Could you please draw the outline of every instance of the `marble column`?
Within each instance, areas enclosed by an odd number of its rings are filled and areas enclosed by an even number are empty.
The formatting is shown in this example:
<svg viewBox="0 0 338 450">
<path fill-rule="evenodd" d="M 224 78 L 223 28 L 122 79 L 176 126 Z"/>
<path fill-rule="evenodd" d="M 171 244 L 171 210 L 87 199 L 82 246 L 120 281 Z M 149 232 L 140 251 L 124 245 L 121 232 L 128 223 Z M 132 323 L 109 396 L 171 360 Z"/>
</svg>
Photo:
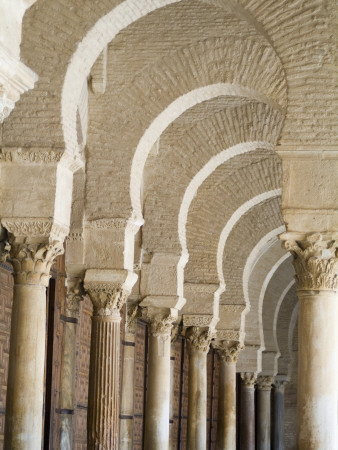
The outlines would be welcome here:
<svg viewBox="0 0 338 450">
<path fill-rule="evenodd" d="M 238 341 L 217 341 L 213 346 L 217 349 L 217 353 L 219 357 L 219 383 L 218 406 L 217 442 L 216 446 L 217 450 L 236 450 L 236 365 L 238 356 L 242 346 Z"/>
<path fill-rule="evenodd" d="M 287 383 L 287 381 L 278 379 L 274 381 L 273 394 L 273 402 L 272 425 L 272 450 L 284 450 L 284 396 L 285 386 Z"/>
<path fill-rule="evenodd" d="M 118 271 L 100 270 L 86 270 L 84 282 L 84 287 L 93 304 L 89 381 L 87 429 L 87 438 L 88 448 L 97 450 L 118 448 L 119 420 L 119 373 L 120 339 L 120 311 L 131 291 L 124 290 L 123 281 L 118 280 L 119 276 Z"/>
<path fill-rule="evenodd" d="M 37 236 L 39 231 L 36 224 L 29 222 L 24 224 L 24 229 L 20 230 L 22 224 L 16 224 L 18 238 L 10 234 L 11 256 L 14 272 L 14 291 L 12 313 L 6 407 L 4 449 L 14 449 L 35 450 L 41 448 L 44 381 L 46 324 L 46 288 L 49 282 L 50 274 L 50 268 L 55 257 L 63 253 L 63 239 L 56 239 Z M 20 232 L 27 232 L 27 236 L 23 236 Z M 49 224 L 45 223 L 47 229 Z"/>
<path fill-rule="evenodd" d="M 244 372 L 246 373 L 241 373 L 241 377 L 242 381 L 241 386 L 241 402 L 240 409 L 241 407 L 240 422 L 240 450 L 255 450 L 255 385 L 257 377 L 256 373 Z"/>
<path fill-rule="evenodd" d="M 123 376 L 121 390 L 121 401 L 120 424 L 120 436 L 119 441 L 120 443 L 119 450 L 132 450 L 133 446 L 133 426 L 134 404 L 134 378 L 135 356 L 135 342 L 137 322 L 139 315 L 139 307 L 136 305 L 129 305 L 127 302 L 124 344 L 123 369 Z"/>
<path fill-rule="evenodd" d="M 177 323 L 173 325 L 171 333 L 171 346 L 170 369 L 170 400 L 169 423 L 169 449 L 172 449 L 174 445 L 174 439 L 178 437 L 173 436 L 174 426 L 173 428 L 174 422 L 174 409 L 175 387 L 174 381 L 175 367 L 175 344 L 181 332 L 181 325 Z"/>
<path fill-rule="evenodd" d="M 67 289 L 65 315 L 63 318 L 64 324 L 64 339 L 62 363 L 61 374 L 60 399 L 60 450 L 71 450 L 74 446 L 74 427 L 75 401 L 76 355 L 76 332 L 79 316 L 80 302 L 82 301 L 84 292 L 82 286 L 82 280 L 78 279 L 71 279 L 70 276 L 67 280 Z"/>
<path fill-rule="evenodd" d="M 192 326 L 187 329 L 186 334 L 187 348 L 189 356 L 189 372 L 188 377 L 189 381 L 188 388 L 188 418 L 187 441 L 187 450 L 206 450 L 206 436 L 207 414 L 207 355 L 213 335 L 210 330 L 202 327 Z"/>
<path fill-rule="evenodd" d="M 296 283 L 299 300 L 298 333 L 298 358 L 297 441 L 299 450 L 333 450 L 338 448 L 337 404 L 338 392 L 338 263 L 337 255 L 338 239 L 338 233 L 317 233 L 305 234 L 288 232 L 281 236 L 284 241 L 285 248 L 293 253 L 296 276 Z"/>
<path fill-rule="evenodd" d="M 177 309 L 169 309 L 165 311 L 161 309 L 148 307 L 150 308 L 145 308 L 145 315 L 149 322 L 148 372 L 147 383 L 146 408 L 145 427 L 145 448 L 152 450 L 169 450 L 169 423 L 170 401 L 170 370 L 171 338 L 172 323 L 177 320 Z"/>
<path fill-rule="evenodd" d="M 271 391 L 273 380 L 273 376 L 259 376 L 257 380 L 257 401 L 258 405 L 257 412 L 257 450 L 271 450 Z"/>
</svg>

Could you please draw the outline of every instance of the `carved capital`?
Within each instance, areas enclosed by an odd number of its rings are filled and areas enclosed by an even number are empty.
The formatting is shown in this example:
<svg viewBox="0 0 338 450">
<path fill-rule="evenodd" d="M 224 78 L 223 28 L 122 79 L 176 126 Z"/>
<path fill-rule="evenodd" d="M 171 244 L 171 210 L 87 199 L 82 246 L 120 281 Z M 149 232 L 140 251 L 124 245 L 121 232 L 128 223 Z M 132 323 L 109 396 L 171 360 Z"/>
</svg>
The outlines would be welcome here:
<svg viewBox="0 0 338 450">
<path fill-rule="evenodd" d="M 295 279 L 298 290 L 338 290 L 338 242 L 337 237 L 329 233 L 314 233 L 306 235 L 302 235 L 295 233 L 283 233 L 280 237 L 286 250 L 290 251 L 293 256 L 293 263 L 296 273 Z"/>
<path fill-rule="evenodd" d="M 93 316 L 120 316 L 120 311 L 130 294 L 133 284 L 134 284 L 136 275 L 126 270 L 110 270 L 88 269 L 85 274 L 84 285 L 84 289 L 88 294 L 93 304 Z"/>
<path fill-rule="evenodd" d="M 187 347 L 190 354 L 196 350 L 201 352 L 208 353 L 210 346 L 210 344 L 215 335 L 215 332 L 209 329 L 193 326 L 187 329 L 186 334 Z"/>
<path fill-rule="evenodd" d="M 250 388 L 254 388 L 257 378 L 257 373 L 253 372 L 243 372 L 245 373 L 241 373 L 241 376 L 242 382 L 245 386 Z"/>
<path fill-rule="evenodd" d="M 276 390 L 277 390 L 284 394 L 285 387 L 288 383 L 288 380 L 279 379 L 275 379 L 273 383 L 274 386 Z"/>
<path fill-rule="evenodd" d="M 170 313 L 162 313 L 154 314 L 153 308 L 144 309 L 145 316 L 149 321 L 149 330 L 151 335 L 155 337 L 159 337 L 163 342 L 170 338 L 173 324 L 177 319 L 177 311 L 175 310 L 176 314 L 172 314 L 170 309 Z"/>
<path fill-rule="evenodd" d="M 130 293 L 124 289 L 118 284 L 99 282 L 95 282 L 85 282 L 84 287 L 90 298 L 92 302 L 93 306 L 93 316 L 114 316 L 118 315 L 121 309 L 125 303 Z"/>
<path fill-rule="evenodd" d="M 237 361 L 240 351 L 244 348 L 242 344 L 238 341 L 235 341 L 224 340 L 220 341 L 216 341 L 213 345 L 213 346 L 217 351 L 217 353 L 221 360 L 222 360 L 228 363 L 237 363 Z"/>
<path fill-rule="evenodd" d="M 50 278 L 50 269 L 55 258 L 64 253 L 63 242 L 57 241 L 47 244 L 35 244 L 17 243 L 14 237 L 10 237 L 10 243 L 11 247 L 10 254 L 13 266 L 15 283 L 18 284 L 29 284 L 46 286 L 47 288 Z"/>
<path fill-rule="evenodd" d="M 79 317 L 80 303 L 83 299 L 85 292 L 83 286 L 83 280 L 77 279 L 72 280 L 67 278 L 67 283 L 66 306 L 66 316 L 78 318 Z"/>
<path fill-rule="evenodd" d="M 257 386 L 259 390 L 265 390 L 270 391 L 274 382 L 274 377 L 272 376 L 259 376 L 257 379 Z"/>
<path fill-rule="evenodd" d="M 48 286 L 50 275 L 50 268 L 55 258 L 64 252 L 63 242 L 68 231 L 66 227 L 53 223 L 52 219 L 40 218 L 12 218 L 10 219 L 2 219 L 1 224 L 7 229 L 10 248 L 9 254 L 13 265 L 15 282 L 17 284 L 30 284 Z"/>
</svg>

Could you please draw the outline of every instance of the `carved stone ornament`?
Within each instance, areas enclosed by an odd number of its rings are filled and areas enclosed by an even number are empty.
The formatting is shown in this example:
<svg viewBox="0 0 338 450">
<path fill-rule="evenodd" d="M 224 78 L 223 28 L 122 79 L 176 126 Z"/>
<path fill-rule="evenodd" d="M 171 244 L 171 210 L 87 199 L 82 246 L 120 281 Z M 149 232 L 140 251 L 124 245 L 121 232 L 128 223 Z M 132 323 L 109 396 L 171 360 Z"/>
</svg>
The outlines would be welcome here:
<svg viewBox="0 0 338 450">
<path fill-rule="evenodd" d="M 241 378 L 243 382 L 243 383 L 246 387 L 253 388 L 255 385 L 257 378 L 257 373 L 253 372 L 243 372 L 245 373 L 241 373 Z"/>
<path fill-rule="evenodd" d="M 151 336 L 158 337 L 163 341 L 167 340 L 171 335 L 173 324 L 178 318 L 171 315 L 164 315 L 158 314 L 160 315 L 153 316 L 150 320 L 150 326 L 149 328 Z"/>
<path fill-rule="evenodd" d="M 182 322 L 177 322 L 173 324 L 171 332 L 171 342 L 172 344 L 176 342 L 178 338 L 181 334 L 183 327 L 183 326 Z"/>
<path fill-rule="evenodd" d="M 119 312 L 125 303 L 127 299 L 130 294 L 130 292 L 125 289 L 118 283 L 110 283 L 90 281 L 85 281 L 84 288 L 88 293 L 93 305 L 93 316 L 120 316 Z"/>
<path fill-rule="evenodd" d="M 66 281 L 68 282 L 66 298 L 66 316 L 78 318 L 79 316 L 80 302 L 83 300 L 85 293 L 83 286 L 83 280 L 79 279 L 75 281 Z"/>
<path fill-rule="evenodd" d="M 31 240 L 36 237 L 39 238 L 47 237 L 51 240 L 59 240 L 63 241 L 70 230 L 65 226 L 55 223 L 52 219 L 46 218 L 2 218 L 1 221 L 2 226 L 6 228 L 10 234 L 15 236 L 17 238 L 27 238 L 27 240 Z"/>
<path fill-rule="evenodd" d="M 259 390 L 271 390 L 272 386 L 272 385 L 274 382 L 274 377 L 272 376 L 259 376 L 257 379 L 257 386 Z"/>
<path fill-rule="evenodd" d="M 47 244 L 35 244 L 17 243 L 11 235 L 10 240 L 11 249 L 10 254 L 14 270 L 14 278 L 16 284 L 30 284 L 46 286 L 47 288 L 50 278 L 50 268 L 55 258 L 64 252 L 63 242 L 59 241 L 53 241 Z"/>
<path fill-rule="evenodd" d="M 186 338 L 188 350 L 191 355 L 191 351 L 200 351 L 206 353 L 208 353 L 210 346 L 210 344 L 215 335 L 215 331 L 209 329 L 205 330 L 205 328 L 197 327 L 194 326 L 187 329 L 186 334 Z"/>
<path fill-rule="evenodd" d="M 61 159 L 63 155 L 64 150 L 60 149 L 42 148 L 2 148 L 0 151 L 0 161 L 24 164 L 35 164 L 42 163 L 46 164 L 51 163 L 58 163 Z"/>
<path fill-rule="evenodd" d="M 296 273 L 296 285 L 298 290 L 338 290 L 338 240 L 334 239 L 332 235 L 326 234 L 315 233 L 303 236 L 302 240 L 293 239 L 293 233 L 284 233 L 280 238 L 284 241 L 283 245 L 286 250 L 290 251 L 293 256 L 293 263 Z"/>
<path fill-rule="evenodd" d="M 8 232 L 8 239 L 10 247 L 10 255 L 13 266 L 15 282 L 17 284 L 33 284 L 37 285 L 48 286 L 50 275 L 50 268 L 55 258 L 64 252 L 63 242 L 68 231 L 67 227 L 53 223 L 52 219 L 40 218 L 11 218 L 1 220 L 2 226 L 6 228 Z"/>
<path fill-rule="evenodd" d="M 212 315 L 192 314 L 189 314 L 187 315 L 183 315 L 183 325 L 186 327 L 207 327 L 212 323 L 214 316 Z"/>
<path fill-rule="evenodd" d="M 239 341 L 232 341 L 225 340 L 221 341 L 217 341 L 212 345 L 216 349 L 219 356 L 222 360 L 228 363 L 236 363 L 240 352 L 244 347 L 243 346 Z"/>
<path fill-rule="evenodd" d="M 288 380 L 285 380 L 275 379 L 273 383 L 274 386 L 276 390 L 280 391 L 280 392 L 284 393 L 285 386 L 288 384 Z"/>
<path fill-rule="evenodd" d="M 139 306 L 137 305 L 129 306 L 127 303 L 127 307 L 126 328 L 126 332 L 134 334 L 136 331 L 137 321 L 141 316 L 141 310 Z"/>
</svg>

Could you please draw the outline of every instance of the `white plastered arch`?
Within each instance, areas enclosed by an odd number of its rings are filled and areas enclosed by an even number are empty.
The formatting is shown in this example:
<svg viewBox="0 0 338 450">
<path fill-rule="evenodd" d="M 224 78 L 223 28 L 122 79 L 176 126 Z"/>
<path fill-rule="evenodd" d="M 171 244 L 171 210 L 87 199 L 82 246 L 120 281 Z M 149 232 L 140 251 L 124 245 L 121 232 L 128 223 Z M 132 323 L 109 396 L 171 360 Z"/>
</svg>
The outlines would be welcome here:
<svg viewBox="0 0 338 450">
<path fill-rule="evenodd" d="M 286 286 L 279 299 L 276 306 L 273 323 L 273 329 L 275 345 L 277 351 L 275 359 L 275 365 L 277 369 L 277 374 L 278 372 L 278 360 L 281 355 L 281 354 L 278 342 L 277 333 L 277 322 L 280 309 L 283 302 L 286 296 L 295 283 L 296 282 L 293 278 L 287 286 Z"/>
<path fill-rule="evenodd" d="M 262 353 L 265 349 L 264 331 L 263 326 L 263 320 L 262 316 L 263 312 L 263 304 L 266 291 L 269 283 L 273 276 L 277 271 L 282 264 L 290 257 L 290 253 L 287 252 L 274 264 L 266 276 L 262 285 L 259 297 L 258 307 L 259 323 L 260 343 L 260 347 L 259 352 Z M 282 301 L 286 293 L 278 301 Z M 276 345 L 276 349 L 279 347 Z M 276 344 L 276 339 L 275 342 Z"/>
<path fill-rule="evenodd" d="M 283 225 L 266 234 L 256 245 L 251 252 L 246 262 L 243 272 L 243 289 L 246 306 L 242 314 L 241 331 L 245 332 L 245 315 L 249 312 L 250 308 L 249 290 L 248 288 L 249 284 L 250 276 L 255 265 L 262 255 L 269 250 L 270 247 L 274 244 L 276 240 L 278 235 L 285 232 L 285 226 Z"/>
<path fill-rule="evenodd" d="M 150 13 L 158 9 L 174 3 L 177 3 L 183 0 L 125 0 L 96 22 L 79 44 L 72 57 L 66 73 L 62 91 L 61 107 L 62 111 L 62 124 L 67 153 L 74 155 L 78 152 L 78 148 L 76 132 L 76 109 L 80 95 L 83 82 L 89 74 L 92 66 L 106 45 L 114 39 L 119 32 L 133 23 Z M 74 84 L 73 80 L 80 80 Z"/>
<path fill-rule="evenodd" d="M 264 95 L 251 89 L 228 83 L 216 83 L 195 89 L 177 98 L 154 119 L 141 138 L 137 146 L 132 162 L 130 180 L 130 192 L 132 212 L 126 228 L 125 237 L 125 243 L 124 262 L 125 268 L 131 270 L 133 263 L 133 257 L 134 253 L 133 242 L 134 236 L 138 229 L 144 222 L 142 213 L 141 194 L 144 167 L 148 156 L 152 148 L 168 126 L 187 110 L 200 103 L 222 96 L 227 96 L 244 97 L 277 107 L 277 104 Z M 223 152 L 225 152 L 231 157 L 239 155 L 258 148 L 263 148 L 273 150 L 275 146 L 271 143 L 258 141 L 248 143 L 238 144 L 222 152 L 212 158 L 206 166 L 215 167 L 208 173 L 208 168 L 204 170 L 209 174 L 220 164 L 226 160 L 222 160 Z M 181 244 L 183 250 L 181 259 L 179 263 L 178 286 L 182 286 L 178 292 L 179 297 L 183 297 L 183 270 L 188 259 L 186 248 L 186 244 L 182 242 L 180 237 Z M 192 198 L 190 192 L 197 192 L 193 186 L 188 193 L 186 192 L 182 203 L 186 204 L 191 203 Z M 183 217 L 185 209 L 181 207 L 179 215 L 179 236 L 180 230 L 184 228 L 180 224 L 185 223 Z M 196 177 L 194 177 L 194 183 L 196 183 Z"/>
</svg>

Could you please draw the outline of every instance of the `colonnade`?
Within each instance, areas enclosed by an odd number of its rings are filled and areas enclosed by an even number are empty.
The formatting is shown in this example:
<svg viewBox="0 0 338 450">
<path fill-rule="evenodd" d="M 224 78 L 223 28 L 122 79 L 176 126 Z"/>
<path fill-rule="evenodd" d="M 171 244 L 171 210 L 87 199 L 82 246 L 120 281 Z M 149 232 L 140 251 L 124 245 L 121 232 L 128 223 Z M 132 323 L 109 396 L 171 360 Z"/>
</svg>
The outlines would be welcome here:
<svg viewBox="0 0 338 450">
<path fill-rule="evenodd" d="M 287 234 L 285 246 L 295 255 L 296 279 L 300 302 L 299 319 L 299 378 L 301 382 L 298 389 L 298 449 L 335 449 L 337 440 L 337 365 L 338 333 L 336 325 L 338 317 L 336 258 L 337 243 L 332 237 L 306 236 L 301 241 L 293 239 Z M 18 228 L 17 224 L 12 228 L 7 224 L 10 233 L 11 255 L 14 271 L 14 293 L 5 428 L 5 447 L 9 449 L 36 449 L 41 447 L 46 321 L 45 294 L 52 262 L 63 250 L 60 230 L 39 240 L 36 236 L 29 242 L 23 237 L 28 227 Z M 119 445 L 119 371 L 120 311 L 130 293 L 129 275 L 126 270 L 107 271 L 91 269 L 86 271 L 83 285 L 93 304 L 92 332 L 89 386 L 88 448 L 130 448 L 130 425 L 121 429 Z M 213 338 L 220 357 L 220 371 L 221 383 L 219 406 L 221 420 L 217 440 L 217 449 L 235 448 L 235 366 L 239 348 L 236 342 L 218 341 L 214 331 L 207 327 L 190 326 L 186 328 L 185 333 L 190 361 L 189 368 L 188 449 L 206 449 L 206 357 Z M 150 330 L 145 442 L 147 449 L 169 449 L 170 395 L 170 338 L 173 325 L 179 312 L 173 308 L 159 310 L 148 308 L 146 312 Z M 272 378 L 258 377 L 252 373 L 242 373 L 240 442 L 242 450 L 259 449 L 270 449 L 270 430 L 271 422 L 270 401 Z M 73 388 L 75 372 L 74 339 L 76 324 L 76 308 L 71 309 L 71 302 L 80 300 L 79 288 L 69 285 L 65 354 L 62 402 L 66 413 L 62 425 L 61 439 L 72 446 L 71 421 L 66 417 L 74 408 Z M 283 449 L 283 389 L 277 385 L 274 393 L 277 410 L 271 415 L 275 419 L 273 441 L 275 448 Z M 125 382 L 122 389 L 123 407 L 127 415 L 132 415 L 131 399 L 124 393 L 130 383 Z M 254 394 L 255 384 L 258 390 L 258 426 L 255 438 L 255 419 Z M 125 365 L 130 377 L 132 372 L 132 355 L 126 355 Z M 330 347 L 329 353 L 321 350 Z M 131 331 L 127 338 L 133 340 Z"/>
</svg>

